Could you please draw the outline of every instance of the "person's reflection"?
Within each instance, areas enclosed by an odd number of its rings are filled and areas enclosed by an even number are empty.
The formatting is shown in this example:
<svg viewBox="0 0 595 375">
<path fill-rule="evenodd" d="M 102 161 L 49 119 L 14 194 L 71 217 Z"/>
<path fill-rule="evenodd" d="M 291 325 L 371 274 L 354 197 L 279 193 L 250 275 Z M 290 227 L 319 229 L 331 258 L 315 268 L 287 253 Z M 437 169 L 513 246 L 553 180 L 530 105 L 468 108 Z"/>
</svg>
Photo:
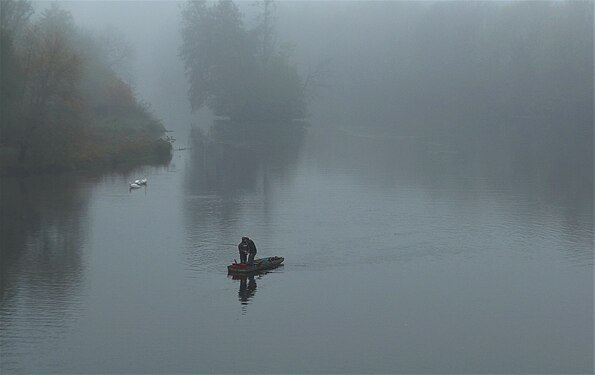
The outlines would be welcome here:
<svg viewBox="0 0 595 375">
<path fill-rule="evenodd" d="M 254 274 L 249 276 L 235 276 L 234 279 L 237 277 L 240 281 L 240 285 L 238 293 L 238 297 L 241 304 L 244 305 L 248 304 L 249 301 L 255 294 L 257 286 Z"/>
</svg>

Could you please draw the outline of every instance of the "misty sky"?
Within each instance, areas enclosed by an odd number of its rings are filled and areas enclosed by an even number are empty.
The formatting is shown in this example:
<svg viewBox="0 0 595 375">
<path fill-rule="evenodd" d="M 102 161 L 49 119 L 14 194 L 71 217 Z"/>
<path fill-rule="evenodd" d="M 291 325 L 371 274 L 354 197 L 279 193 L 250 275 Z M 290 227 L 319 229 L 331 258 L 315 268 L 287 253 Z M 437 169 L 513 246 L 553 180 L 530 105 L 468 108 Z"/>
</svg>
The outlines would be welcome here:
<svg viewBox="0 0 595 375">
<path fill-rule="evenodd" d="M 476 93 L 466 88 L 483 84 L 475 78 L 469 78 L 468 71 L 456 71 L 459 62 L 468 63 L 473 59 L 507 59 L 506 51 L 482 51 L 483 37 L 498 34 L 505 43 L 521 30 L 496 23 L 495 30 L 482 35 L 477 35 L 485 19 L 497 21 L 497 13 L 514 2 L 446 2 L 440 7 L 434 7 L 435 2 L 293 1 L 276 3 L 277 46 L 290 45 L 296 63 L 303 76 L 326 64 L 320 87 L 309 111 L 318 118 L 325 114 L 334 121 L 370 121 L 370 113 L 379 114 L 377 122 L 386 121 L 400 116 L 399 111 L 391 109 L 397 105 L 411 107 L 427 100 L 428 87 L 446 76 L 452 76 L 452 82 L 443 82 L 440 100 L 451 97 L 450 92 L 455 92 L 463 104 L 467 99 L 463 96 L 477 97 Z M 190 114 L 183 66 L 178 54 L 181 41 L 179 23 L 183 1 L 71 1 L 58 3 L 71 12 L 76 23 L 84 28 L 100 34 L 111 33 L 122 36 L 134 46 L 134 57 L 130 62 L 131 80 L 141 98 L 149 102 L 168 129 L 187 129 L 190 124 L 200 122 L 204 117 Z M 552 22 L 540 14 L 546 7 L 557 7 L 556 3 L 517 2 L 530 11 L 520 14 L 521 19 L 529 17 L 527 24 L 531 47 L 553 36 L 531 35 L 531 29 L 540 30 L 540 26 L 533 22 Z M 237 1 L 246 25 L 252 24 L 261 8 L 254 1 Z M 562 38 L 561 48 L 583 30 L 579 28 Z M 35 2 L 37 14 L 51 3 L 46 1 Z M 535 71 L 539 62 L 526 60 L 527 69 Z M 414 76 L 418 64 L 426 64 L 422 76 Z M 478 72 L 480 80 L 489 79 L 490 71 Z M 475 51 L 464 43 L 476 43 Z M 418 78 L 427 78 L 426 87 Z M 546 50 L 547 58 L 556 54 Z M 582 73 L 576 72 L 579 81 L 589 77 L 578 77 Z M 454 57 L 450 67 L 444 67 Z M 461 54 L 453 53 L 459 47 Z M 477 30 L 475 35 L 467 30 Z"/>
</svg>

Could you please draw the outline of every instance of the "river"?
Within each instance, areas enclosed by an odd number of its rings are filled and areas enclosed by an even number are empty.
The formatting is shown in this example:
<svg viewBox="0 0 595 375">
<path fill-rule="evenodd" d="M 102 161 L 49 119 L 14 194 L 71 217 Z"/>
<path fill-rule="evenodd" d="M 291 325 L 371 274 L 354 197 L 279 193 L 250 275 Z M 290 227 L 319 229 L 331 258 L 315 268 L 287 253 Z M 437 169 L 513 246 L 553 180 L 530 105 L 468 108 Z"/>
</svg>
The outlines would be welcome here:
<svg viewBox="0 0 595 375">
<path fill-rule="evenodd" d="M 570 146 L 571 153 L 548 147 L 548 139 L 537 139 L 537 146 L 519 141 L 523 135 L 477 136 L 486 132 L 457 136 L 456 132 L 395 132 L 384 129 L 371 132 L 362 127 L 296 125 L 286 130 L 267 130 L 261 133 L 223 123 L 196 133 L 186 150 L 175 151 L 170 164 L 102 174 L 94 173 L 2 178 L 2 254 L 0 297 L 0 373 L 585 373 L 593 371 L 593 156 Z M 286 265 L 268 273 L 241 280 L 227 276 L 226 266 L 238 257 L 237 244 L 245 234 L 255 241 L 259 256 L 283 255 Z M 148 186 L 129 192 L 127 181 L 147 177 Z M 178 146 L 184 146 L 185 135 L 177 134 Z"/>
</svg>

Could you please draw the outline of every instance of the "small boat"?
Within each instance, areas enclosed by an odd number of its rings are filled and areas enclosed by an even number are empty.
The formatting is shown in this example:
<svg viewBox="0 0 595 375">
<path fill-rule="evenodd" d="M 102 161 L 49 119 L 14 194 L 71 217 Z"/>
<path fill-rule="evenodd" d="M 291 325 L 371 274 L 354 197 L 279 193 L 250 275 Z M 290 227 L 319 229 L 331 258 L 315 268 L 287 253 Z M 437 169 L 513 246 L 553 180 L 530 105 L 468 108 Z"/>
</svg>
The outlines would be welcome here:
<svg viewBox="0 0 595 375">
<path fill-rule="evenodd" d="M 147 179 L 145 178 L 143 179 L 138 179 L 134 181 L 134 184 L 136 184 L 140 186 L 148 185 L 147 184 Z"/>
<path fill-rule="evenodd" d="M 139 189 L 141 186 L 139 184 L 135 183 L 129 182 L 129 185 L 130 189 Z"/>
<path fill-rule="evenodd" d="M 253 263 L 251 264 L 238 263 L 234 261 L 234 263 L 228 266 L 228 272 L 234 274 L 246 274 L 274 268 L 279 266 L 284 262 L 284 257 L 273 256 L 265 258 L 255 259 Z"/>
</svg>

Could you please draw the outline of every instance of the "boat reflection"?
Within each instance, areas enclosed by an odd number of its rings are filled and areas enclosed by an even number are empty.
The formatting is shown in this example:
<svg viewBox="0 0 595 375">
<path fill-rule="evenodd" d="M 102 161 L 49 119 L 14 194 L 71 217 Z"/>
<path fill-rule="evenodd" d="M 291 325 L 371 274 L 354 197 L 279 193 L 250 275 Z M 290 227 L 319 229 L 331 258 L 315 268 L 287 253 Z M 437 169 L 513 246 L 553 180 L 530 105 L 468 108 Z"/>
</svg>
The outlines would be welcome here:
<svg viewBox="0 0 595 375">
<path fill-rule="evenodd" d="M 255 275 L 251 275 L 249 276 L 237 276 L 233 278 L 239 278 L 240 284 L 238 294 L 238 298 L 241 304 L 244 305 L 248 304 L 251 298 L 253 298 L 256 292 L 257 285 Z"/>
<path fill-rule="evenodd" d="M 263 270 L 263 271 L 246 274 L 228 274 L 228 278 L 230 278 L 235 282 L 239 282 L 238 299 L 241 305 L 248 305 L 253 298 L 256 292 L 257 286 L 257 281 L 263 278 L 266 274 L 277 272 L 275 271 L 267 270 Z"/>
</svg>

